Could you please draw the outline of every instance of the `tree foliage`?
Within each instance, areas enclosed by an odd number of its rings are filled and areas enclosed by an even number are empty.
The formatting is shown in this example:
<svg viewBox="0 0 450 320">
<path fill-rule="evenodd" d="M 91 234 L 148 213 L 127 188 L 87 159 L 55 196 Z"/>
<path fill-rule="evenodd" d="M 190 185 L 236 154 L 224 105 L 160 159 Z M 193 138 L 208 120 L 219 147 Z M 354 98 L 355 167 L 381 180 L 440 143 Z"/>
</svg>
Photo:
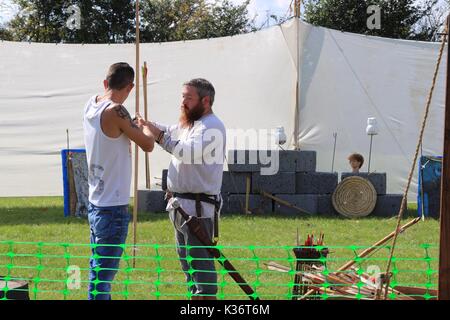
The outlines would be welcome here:
<svg viewBox="0 0 450 320">
<path fill-rule="evenodd" d="M 8 23 L 7 28 L 0 29 L 0 36 L 18 41 L 83 43 L 127 43 L 135 41 L 135 1 L 122 0 L 13 0 L 19 9 L 15 17 Z M 141 41 L 150 42 L 160 42 L 229 36 L 254 30 L 254 22 L 249 19 L 247 9 L 250 0 L 245 1 L 242 5 L 237 5 L 228 0 L 217 1 L 213 3 L 205 0 L 140 0 L 141 25 L 140 23 Z M 68 22 L 73 15 L 73 5 L 79 7 L 80 28 L 76 29 L 68 26 Z"/>
<path fill-rule="evenodd" d="M 420 4 L 415 0 L 305 0 L 305 17 L 308 22 L 312 24 L 348 32 L 370 35 L 394 38 L 421 40 L 431 40 L 435 38 L 436 33 L 442 24 L 442 18 L 432 19 L 430 18 L 436 14 L 436 9 L 438 5 L 438 0 L 426 0 Z M 378 6 L 381 10 L 381 24 L 379 29 L 370 29 L 367 24 L 367 20 L 373 14 L 367 10 L 370 5 Z"/>
</svg>

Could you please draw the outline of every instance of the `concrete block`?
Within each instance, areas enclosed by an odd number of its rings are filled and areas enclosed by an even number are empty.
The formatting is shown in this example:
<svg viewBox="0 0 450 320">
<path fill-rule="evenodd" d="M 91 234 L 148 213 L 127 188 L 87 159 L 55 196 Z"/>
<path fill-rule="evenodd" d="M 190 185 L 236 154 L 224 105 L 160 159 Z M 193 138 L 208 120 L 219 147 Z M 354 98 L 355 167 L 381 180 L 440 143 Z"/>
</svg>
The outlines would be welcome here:
<svg viewBox="0 0 450 320">
<path fill-rule="evenodd" d="M 317 155 L 315 151 L 274 150 L 230 150 L 228 154 L 228 165 L 229 171 L 236 172 L 261 172 L 261 169 L 266 169 L 264 173 L 270 173 L 275 174 L 279 172 L 316 172 L 316 159 Z"/>
<path fill-rule="evenodd" d="M 397 194 L 389 194 L 385 195 L 378 196 L 376 206 L 374 210 L 371 215 L 377 217 L 397 217 L 402 203 L 403 195 Z"/>
<path fill-rule="evenodd" d="M 258 157 L 258 151 L 254 150 L 229 150 L 227 159 L 228 165 L 228 170 L 231 172 L 259 172 L 261 168 Z"/>
<path fill-rule="evenodd" d="M 315 151 L 310 151 L 288 150 L 278 150 L 278 157 L 275 153 L 272 158 L 276 159 L 277 157 L 279 160 L 279 172 L 316 172 L 316 156 L 317 156 Z"/>
<path fill-rule="evenodd" d="M 318 201 L 317 212 L 319 215 L 330 216 L 336 216 L 340 214 L 334 209 L 334 207 L 332 201 L 332 195 L 318 195 Z"/>
<path fill-rule="evenodd" d="M 296 194 L 332 194 L 336 190 L 338 183 L 338 173 L 331 173 L 311 172 L 305 173 L 301 172 L 296 174 Z"/>
<path fill-rule="evenodd" d="M 273 209 L 272 200 L 264 198 L 259 195 L 249 195 L 249 210 L 254 213 L 263 214 L 268 213 L 272 213 Z M 231 194 L 228 198 L 228 209 L 230 213 L 242 214 L 244 210 L 245 206 L 245 201 L 246 197 L 245 194 Z"/>
<path fill-rule="evenodd" d="M 315 151 L 298 151 L 298 153 L 296 163 L 296 172 L 314 172 L 316 171 L 317 163 L 317 152 Z"/>
<path fill-rule="evenodd" d="M 273 194 L 277 193 L 280 194 L 296 194 L 296 172 L 281 172 L 277 174 L 269 176 L 265 176 L 258 173 L 252 173 L 252 193 L 258 194 L 262 191 Z"/>
<path fill-rule="evenodd" d="M 295 195 L 277 194 L 276 197 L 293 205 L 312 214 L 313 215 L 317 215 L 318 207 L 318 195 Z M 289 215 L 296 216 L 310 216 L 309 214 L 301 212 L 293 208 L 283 205 L 278 202 L 274 201 L 274 212 L 276 213 Z"/>
<path fill-rule="evenodd" d="M 138 212 L 142 212 L 159 213 L 166 212 L 167 203 L 164 199 L 165 195 L 165 191 L 163 191 L 138 190 Z"/>
<path fill-rule="evenodd" d="M 387 177 L 386 173 L 370 173 L 372 174 L 364 173 L 355 174 L 353 173 L 342 173 L 341 177 L 341 181 L 351 176 L 359 176 L 367 179 L 373 184 L 378 195 L 386 195 L 387 191 Z"/>
<path fill-rule="evenodd" d="M 167 191 L 167 183 L 168 171 L 167 169 L 162 171 L 162 190 Z"/>
<path fill-rule="evenodd" d="M 223 201 L 221 212 L 221 214 L 227 214 L 231 213 L 229 209 L 229 193 L 226 193 L 222 192 L 221 194 Z"/>
<path fill-rule="evenodd" d="M 236 193 L 234 194 L 246 193 L 246 176 L 250 177 L 250 185 L 251 183 L 251 173 L 239 172 L 234 172 L 224 171 L 223 173 L 222 188 L 222 193 Z"/>
</svg>

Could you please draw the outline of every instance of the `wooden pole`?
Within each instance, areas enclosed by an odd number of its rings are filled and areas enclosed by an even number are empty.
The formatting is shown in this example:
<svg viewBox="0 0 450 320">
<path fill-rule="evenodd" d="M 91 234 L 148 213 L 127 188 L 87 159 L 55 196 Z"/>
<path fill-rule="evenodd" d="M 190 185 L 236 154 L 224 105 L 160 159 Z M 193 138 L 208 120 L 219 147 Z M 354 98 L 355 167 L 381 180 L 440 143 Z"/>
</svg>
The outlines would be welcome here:
<svg viewBox="0 0 450 320">
<path fill-rule="evenodd" d="M 143 84 L 144 106 L 144 116 L 146 121 L 148 121 L 148 87 L 147 89 L 148 81 L 148 73 L 147 62 L 144 62 L 143 73 Z M 150 168 L 149 161 L 149 153 L 145 153 L 145 158 L 146 180 L 146 187 L 149 191 L 151 188 Z"/>
<path fill-rule="evenodd" d="M 446 98 L 445 118 L 444 141 L 444 148 L 441 183 L 441 201 L 440 224 L 440 248 L 439 271 L 439 292 L 438 294 L 439 300 L 450 300 L 450 260 L 449 256 L 450 242 L 450 47 L 448 44 L 447 63 Z M 450 30 L 450 15 L 447 19 L 447 34 Z"/>
<path fill-rule="evenodd" d="M 133 268 L 137 267 L 136 266 L 136 255 L 137 233 L 137 223 L 138 191 L 138 177 L 139 155 L 139 148 L 137 144 L 135 144 L 135 155 L 134 188 L 134 196 L 133 219 Z M 139 0 L 136 0 L 136 108 L 136 113 L 139 113 L 140 109 L 139 106 L 140 84 L 140 74 L 139 70 L 140 64 L 140 33 L 139 4 Z"/>
<path fill-rule="evenodd" d="M 247 176 L 246 179 L 246 190 L 245 207 L 245 214 L 249 214 L 250 210 L 249 209 L 249 201 L 251 184 L 251 180 L 250 176 Z"/>
<path fill-rule="evenodd" d="M 294 8 L 296 20 L 296 27 L 297 55 L 297 76 L 295 94 L 295 107 L 294 122 L 295 120 L 294 127 L 294 150 L 300 150 L 299 139 L 300 130 L 299 126 L 300 116 L 299 112 L 300 106 L 300 76 L 299 72 L 300 64 L 300 43 L 299 39 L 300 33 L 300 27 L 301 5 L 301 0 L 295 0 L 294 4 Z"/>
<path fill-rule="evenodd" d="M 293 209 L 294 209 L 302 213 L 307 213 L 305 214 L 313 215 L 312 213 L 298 207 L 288 202 L 277 197 L 272 195 L 272 194 L 262 191 L 261 194 L 264 197 L 271 199 L 280 204 L 290 208 Z"/>
<path fill-rule="evenodd" d="M 301 7 L 302 1 L 300 0 L 295 0 L 295 16 L 298 18 L 302 17 L 301 16 Z"/>
</svg>

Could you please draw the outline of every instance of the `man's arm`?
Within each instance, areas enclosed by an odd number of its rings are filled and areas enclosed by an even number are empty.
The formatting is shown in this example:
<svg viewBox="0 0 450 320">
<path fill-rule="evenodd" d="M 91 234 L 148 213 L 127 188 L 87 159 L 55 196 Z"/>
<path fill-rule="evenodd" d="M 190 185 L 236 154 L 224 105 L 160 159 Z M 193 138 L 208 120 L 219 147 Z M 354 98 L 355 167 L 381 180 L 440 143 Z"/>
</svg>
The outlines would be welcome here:
<svg viewBox="0 0 450 320">
<path fill-rule="evenodd" d="M 153 135 L 149 129 L 144 126 L 136 124 L 132 119 L 129 113 L 126 108 L 121 105 L 117 105 L 107 109 L 104 113 L 105 120 L 115 124 L 119 130 L 125 134 L 129 139 L 133 141 L 145 152 L 153 152 L 155 139 Z"/>
<path fill-rule="evenodd" d="M 217 137 L 205 136 L 205 128 L 202 126 L 197 127 L 187 140 L 180 141 L 172 138 L 171 132 L 166 132 L 161 130 L 154 124 L 150 122 L 145 122 L 144 126 L 148 127 L 149 129 L 155 137 L 157 143 L 165 150 L 181 161 L 186 160 L 186 156 L 192 156 L 192 159 L 187 159 L 194 162 L 191 163 L 196 163 L 215 150 L 222 150 L 224 141 L 221 138 L 217 139 Z M 204 154 L 205 148 L 209 148 L 206 152 L 209 154 Z M 214 133 L 212 130 L 210 133 Z M 218 130 L 217 133 L 221 133 Z"/>
</svg>

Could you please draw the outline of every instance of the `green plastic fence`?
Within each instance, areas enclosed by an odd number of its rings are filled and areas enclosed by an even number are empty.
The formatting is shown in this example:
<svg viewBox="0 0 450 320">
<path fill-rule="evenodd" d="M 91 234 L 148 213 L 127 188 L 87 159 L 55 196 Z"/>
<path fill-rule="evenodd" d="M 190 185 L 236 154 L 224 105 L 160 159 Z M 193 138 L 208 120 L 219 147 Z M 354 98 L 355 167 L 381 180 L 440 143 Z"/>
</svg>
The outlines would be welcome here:
<svg viewBox="0 0 450 320">
<path fill-rule="evenodd" d="M 0 241 L 0 277 L 0 300 L 6 300 L 10 289 L 7 284 L 16 281 L 27 281 L 30 299 L 35 300 L 83 300 L 87 299 L 88 276 L 92 245 L 61 243 L 32 243 L 5 241 Z M 137 265 L 133 266 L 133 245 L 122 245 L 124 251 L 118 272 L 112 284 L 112 298 L 120 300 L 174 300 L 191 298 L 188 284 L 185 280 L 174 245 L 142 244 L 137 246 L 135 261 Z M 217 246 L 236 268 L 255 292 L 254 298 L 265 300 L 294 300 L 301 295 L 295 289 L 306 289 L 306 284 L 301 283 L 297 287 L 296 276 L 297 259 L 291 246 Z M 436 298 L 439 253 L 437 245 L 426 244 L 395 248 L 396 255 L 393 260 L 390 287 L 418 287 L 424 289 L 424 293 L 414 297 L 427 300 Z M 377 247 L 377 252 L 367 258 L 358 258 L 358 254 L 369 247 L 357 246 L 327 246 L 330 253 L 326 256 L 322 255 L 313 261 L 305 258 L 300 262 L 313 262 L 324 265 L 320 273 L 326 280 L 319 285 L 324 290 L 307 298 L 330 299 L 327 289 L 336 287 L 336 283 L 328 282 L 327 277 L 349 261 L 354 261 L 357 275 L 372 274 L 377 270 L 385 272 L 390 246 Z M 239 300 L 249 299 L 220 264 L 216 262 L 218 278 L 218 291 L 217 298 L 223 300 Z M 353 299 L 363 299 L 368 298 L 364 290 L 366 283 L 360 280 L 355 285 L 358 290 Z M 283 266 L 285 270 L 275 270 L 268 266 L 272 263 Z M 387 298 L 394 299 L 398 296 L 393 293 Z M 192 261 L 192 257 L 188 256 L 187 260 Z M 191 268 L 190 273 L 196 272 Z"/>
</svg>

